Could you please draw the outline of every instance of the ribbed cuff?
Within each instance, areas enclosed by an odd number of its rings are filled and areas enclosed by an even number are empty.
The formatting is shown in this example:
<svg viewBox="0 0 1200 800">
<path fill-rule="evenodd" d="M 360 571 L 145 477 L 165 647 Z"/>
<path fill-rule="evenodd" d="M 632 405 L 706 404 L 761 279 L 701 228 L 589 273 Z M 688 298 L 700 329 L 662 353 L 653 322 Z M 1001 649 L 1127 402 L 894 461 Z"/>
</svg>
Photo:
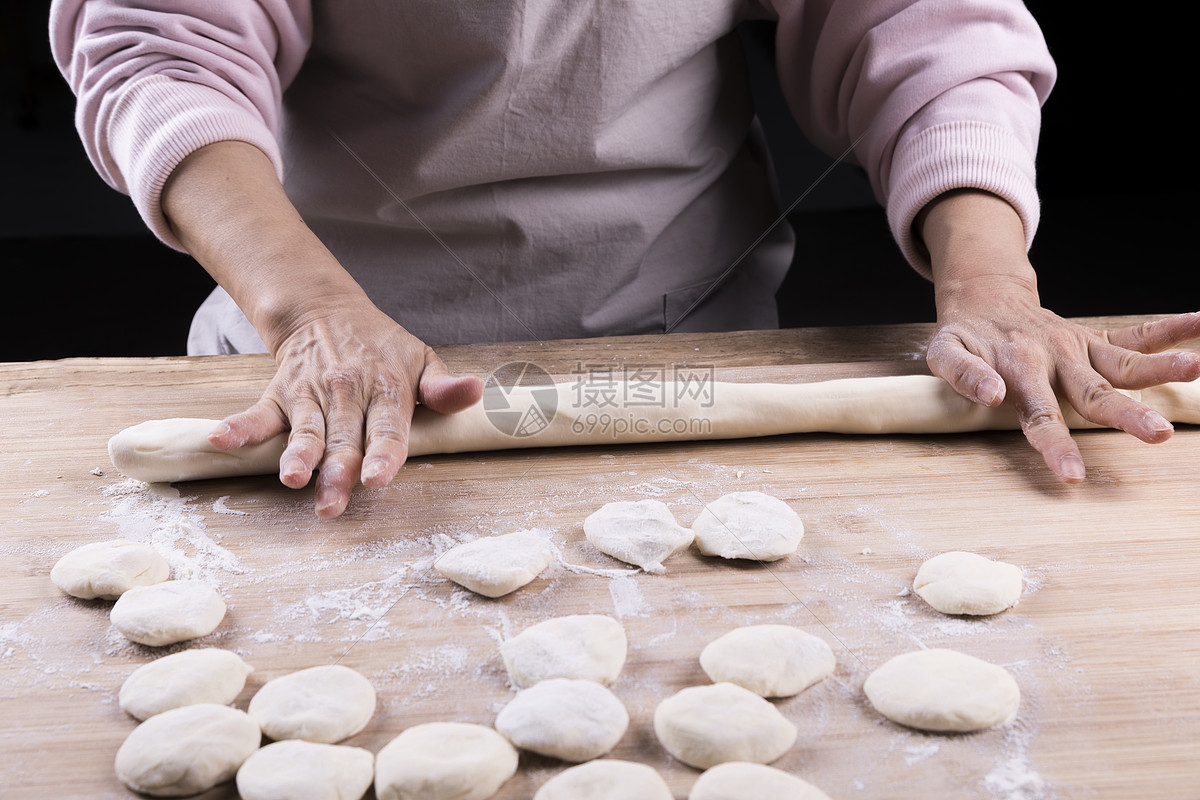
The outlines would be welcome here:
<svg viewBox="0 0 1200 800">
<path fill-rule="evenodd" d="M 143 219 L 155 235 L 167 245 L 179 250 L 184 249 L 169 227 L 161 207 L 161 194 L 165 182 L 182 160 L 200 148 L 219 141 L 242 141 L 256 146 L 268 156 L 282 181 L 282 161 L 276 139 L 259 116 L 214 88 L 161 75 L 152 75 L 127 86 L 109 121 L 108 139 L 110 151 L 126 183 L 125 187 Z"/>
<path fill-rule="evenodd" d="M 909 262 L 926 277 L 932 277 L 928 252 L 915 236 L 912 223 L 922 208 L 941 193 L 958 188 L 977 188 L 1000 196 L 1013 206 L 1023 223 L 1027 250 L 1031 246 L 1040 216 L 1033 157 L 1010 132 L 1000 126 L 977 122 L 956 122 L 937 125 L 923 131 L 902 147 L 894 156 L 892 189 L 888 202 L 888 218 L 892 232 Z"/>
</svg>

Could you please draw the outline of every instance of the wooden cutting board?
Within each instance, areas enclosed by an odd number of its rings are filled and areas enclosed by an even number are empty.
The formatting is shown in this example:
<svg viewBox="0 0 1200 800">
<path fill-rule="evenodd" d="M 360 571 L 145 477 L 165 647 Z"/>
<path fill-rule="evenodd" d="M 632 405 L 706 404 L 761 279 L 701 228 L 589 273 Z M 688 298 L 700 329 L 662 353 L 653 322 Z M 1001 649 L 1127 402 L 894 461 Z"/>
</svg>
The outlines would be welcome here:
<svg viewBox="0 0 1200 800">
<path fill-rule="evenodd" d="M 357 494 L 342 519 L 321 522 L 311 513 L 312 491 L 287 491 L 271 478 L 212 481 L 151 490 L 112 472 L 103 448 L 112 432 L 152 417 L 225 415 L 253 402 L 273 371 L 265 357 L 212 359 L 106 359 L 0 365 L 0 418 L 5 422 L 0 495 L 0 563 L 7 589 L 0 635 L 0 687 L 6 722 L 0 731 L 0 784 L 4 797 L 130 797 L 112 773 L 113 755 L 135 723 L 116 707 L 116 690 L 134 667 L 166 652 L 127 643 L 107 622 L 109 604 L 65 598 L 47 580 L 55 559 L 80 544 L 122 536 L 156 543 L 181 573 L 191 571 L 218 584 L 231 609 L 218 631 L 194 644 L 234 648 L 255 667 L 239 707 L 270 677 L 335 660 L 364 672 L 379 691 L 379 710 L 367 729 L 347 742 L 376 751 L 407 726 L 444 719 L 489 724 L 511 696 L 496 641 L 543 619 L 570 613 L 606 613 L 622 620 L 630 641 L 629 661 L 613 689 L 631 711 L 631 726 L 612 756 L 653 764 L 682 799 L 699 773 L 668 758 L 650 726 L 655 704 L 685 686 L 708 682 L 696 659 L 705 643 L 735 626 L 767 622 L 795 624 L 829 641 L 839 661 L 835 676 L 776 706 L 800 728 L 796 745 L 776 763 L 839 798 L 1177 798 L 1193 796 L 1200 773 L 1200 562 L 1199 429 L 1182 429 L 1165 445 L 1150 447 L 1111 430 L 1078 434 L 1090 477 L 1081 487 L 1059 486 L 1017 433 L 902 437 L 793 436 L 744 441 L 501 452 L 415 459 L 387 489 Z M 452 369 L 483 374 L 510 360 L 529 360 L 560 376 L 611 364 L 712 365 L 723 379 L 796 381 L 919 372 L 926 326 L 626 338 L 443 349 Z M 715 497 L 738 490 L 762 490 L 789 501 L 807 524 L 799 556 L 769 565 L 732 564 L 687 553 L 670 560 L 665 576 L 634 573 L 585 544 L 581 521 L 609 500 L 653 498 L 665 502 L 685 526 Z M 1004 729 L 946 737 L 910 731 L 879 718 L 860 695 L 868 673 L 894 654 L 939 645 L 1002 663 L 1016 676 L 1024 694 L 1018 720 Z M 1021 605 L 995 618 L 944 618 L 906 590 L 921 560 L 952 548 L 971 550 L 1021 565 L 1028 584 Z M 543 530 L 561 554 L 543 577 L 507 598 L 493 601 L 464 592 L 429 570 L 432 556 L 454 541 L 522 529 Z M 497 797 L 527 798 L 564 764 L 523 753 L 519 772 Z M 207 797 L 234 797 L 229 785 Z"/>
</svg>

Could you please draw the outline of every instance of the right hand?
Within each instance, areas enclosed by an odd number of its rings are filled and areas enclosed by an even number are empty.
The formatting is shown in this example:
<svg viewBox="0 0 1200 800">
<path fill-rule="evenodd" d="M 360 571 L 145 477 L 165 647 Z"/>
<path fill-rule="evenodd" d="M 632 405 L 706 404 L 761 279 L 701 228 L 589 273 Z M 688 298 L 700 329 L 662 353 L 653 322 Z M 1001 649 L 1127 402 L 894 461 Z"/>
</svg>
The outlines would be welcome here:
<svg viewBox="0 0 1200 800">
<path fill-rule="evenodd" d="M 208 439 L 216 448 L 229 449 L 259 443 L 290 429 L 289 443 L 280 460 L 280 481 L 296 490 L 308 485 L 314 471 L 319 469 L 314 510 L 321 517 L 336 517 L 345 510 L 353 487 L 359 480 L 370 489 L 388 485 L 406 460 L 412 414 L 417 401 L 439 413 L 455 413 L 479 401 L 483 383 L 476 377 L 453 377 L 433 350 L 365 300 L 332 300 L 320 312 L 298 321 L 274 350 L 279 369 L 260 400 L 248 410 L 228 417 Z"/>
<path fill-rule="evenodd" d="M 162 209 L 178 239 L 239 305 L 277 360 L 278 370 L 261 399 L 248 410 L 228 417 L 208 438 L 213 445 L 225 450 L 262 442 L 290 429 L 289 444 L 280 461 L 280 480 L 289 487 L 302 489 L 319 469 L 314 510 L 322 517 L 336 517 L 344 511 L 358 478 L 369 488 L 381 488 L 391 481 L 406 458 L 412 414 L 417 401 L 442 414 L 462 410 L 480 399 L 483 385 L 477 377 L 452 377 L 434 351 L 380 311 L 305 223 L 287 197 L 268 158 L 252 145 L 236 141 L 223 141 L 195 150 L 175 168 L 162 191 Z"/>
</svg>

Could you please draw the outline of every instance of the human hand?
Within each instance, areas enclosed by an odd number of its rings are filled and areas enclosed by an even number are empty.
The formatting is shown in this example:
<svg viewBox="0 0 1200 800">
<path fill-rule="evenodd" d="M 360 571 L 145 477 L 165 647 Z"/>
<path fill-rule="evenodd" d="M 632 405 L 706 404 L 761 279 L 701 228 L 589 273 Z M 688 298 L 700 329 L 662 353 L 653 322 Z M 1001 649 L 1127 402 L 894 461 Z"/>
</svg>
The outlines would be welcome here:
<svg viewBox="0 0 1200 800">
<path fill-rule="evenodd" d="M 336 517 L 345 510 L 353 487 L 359 480 L 370 489 L 388 485 L 405 461 L 413 409 L 417 401 L 442 414 L 460 411 L 480 400 L 483 385 L 477 377 L 453 377 L 435 352 L 365 300 L 326 298 L 320 314 L 300 319 L 274 349 L 279 368 L 260 400 L 248 410 L 228 417 L 208 438 L 218 448 L 231 449 L 264 441 L 290 428 L 289 443 L 280 460 L 280 481 L 292 488 L 304 488 L 318 468 L 315 511 L 321 517 Z"/>
<path fill-rule="evenodd" d="M 1144 442 L 1158 443 L 1170 438 L 1174 428 L 1159 413 L 1115 389 L 1140 389 L 1167 382 L 1190 381 L 1200 377 L 1200 353 L 1161 352 L 1187 340 L 1200 338 L 1200 313 L 1185 314 L 1113 331 L 1094 330 L 1058 317 L 1038 304 L 1036 293 L 988 282 L 939 313 L 939 324 L 929 344 L 927 359 L 931 371 L 951 384 L 959 394 L 983 406 L 996 406 L 1008 398 L 1015 408 L 1025 436 L 1058 478 L 1067 483 L 1081 483 L 1085 475 L 1083 460 L 1064 420 L 1060 403 L 1065 400 L 1085 419 L 1130 433 Z"/>
<path fill-rule="evenodd" d="M 1040 306 L 1035 274 L 1024 251 L 1024 231 L 1016 212 L 1001 198 L 977 190 L 958 190 L 941 196 L 923 210 L 916 223 L 932 259 L 939 322 L 928 347 L 927 358 L 931 371 L 951 384 L 959 394 L 983 406 L 997 406 L 1007 398 L 1015 407 L 1024 434 L 1055 475 L 1068 484 L 1082 482 L 1085 472 L 1083 461 L 1062 414 L 1061 401 L 1066 401 L 1086 420 L 1125 431 L 1148 443 L 1163 442 L 1173 434 L 1172 425 L 1157 412 L 1117 391 L 1200 378 L 1200 354 L 1162 351 L 1200 337 L 1200 313 L 1185 314 L 1116 331 L 1093 330 L 1063 319 Z"/>
</svg>

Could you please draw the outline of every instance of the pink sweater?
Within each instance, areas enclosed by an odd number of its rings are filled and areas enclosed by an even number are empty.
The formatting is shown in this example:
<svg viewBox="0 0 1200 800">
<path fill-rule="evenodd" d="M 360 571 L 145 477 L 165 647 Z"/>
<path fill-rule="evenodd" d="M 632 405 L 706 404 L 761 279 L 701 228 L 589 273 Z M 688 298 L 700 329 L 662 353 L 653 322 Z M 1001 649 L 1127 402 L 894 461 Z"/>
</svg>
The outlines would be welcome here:
<svg viewBox="0 0 1200 800">
<path fill-rule="evenodd" d="M 747 17 L 778 18 L 778 68 L 790 105 L 807 136 L 833 155 L 853 145 L 851 158 L 865 168 L 906 258 L 927 274 L 928 264 L 910 229 L 922 205 L 948 189 L 967 186 L 992 190 L 1016 207 L 1031 241 L 1039 216 L 1033 168 L 1041 106 L 1053 83 L 1055 69 L 1036 24 L 1019 0 L 761 0 L 500 1 L 334 0 L 54 0 L 51 18 L 53 55 L 79 98 L 76 123 L 90 158 L 106 182 L 131 196 L 148 225 L 163 241 L 178 248 L 160 209 L 160 190 L 174 167 L 194 149 L 221 140 L 249 141 L 269 156 L 306 221 L 386 312 L 431 343 L 773 326 L 773 295 L 790 260 L 790 234 L 784 225 L 731 271 L 727 269 L 779 213 L 746 89 L 745 66 L 732 27 Z M 197 351 L 262 349 L 228 297 L 218 292 L 198 318 Z"/>
</svg>

